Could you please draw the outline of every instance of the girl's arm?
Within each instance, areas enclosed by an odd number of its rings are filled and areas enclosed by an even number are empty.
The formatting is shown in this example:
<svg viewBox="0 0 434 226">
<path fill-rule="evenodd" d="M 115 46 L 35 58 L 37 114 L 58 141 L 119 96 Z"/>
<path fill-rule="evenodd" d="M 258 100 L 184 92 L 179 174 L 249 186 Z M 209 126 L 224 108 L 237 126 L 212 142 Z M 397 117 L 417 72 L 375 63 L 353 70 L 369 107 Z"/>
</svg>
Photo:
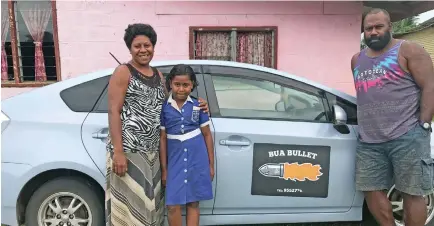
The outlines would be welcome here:
<svg viewBox="0 0 434 226">
<path fill-rule="evenodd" d="M 160 161 L 162 185 L 165 186 L 166 186 L 167 173 L 167 136 L 165 124 L 164 115 L 164 103 L 163 105 L 160 116 Z"/>
<path fill-rule="evenodd" d="M 160 134 L 160 163 L 162 172 L 165 173 L 167 172 L 167 135 L 165 129 L 161 129 Z"/>
<path fill-rule="evenodd" d="M 208 125 L 201 127 L 201 131 L 205 139 L 206 146 L 207 148 L 209 159 L 210 168 L 214 169 L 214 153 L 213 138 L 210 130 L 210 126 Z"/>
<path fill-rule="evenodd" d="M 209 124 L 210 124 L 210 120 L 209 116 L 205 111 L 201 109 L 200 111 L 199 120 L 201 131 L 204 137 L 207 149 L 208 154 L 211 173 L 211 179 L 213 179 L 214 175 L 214 152 L 213 139 Z"/>
</svg>

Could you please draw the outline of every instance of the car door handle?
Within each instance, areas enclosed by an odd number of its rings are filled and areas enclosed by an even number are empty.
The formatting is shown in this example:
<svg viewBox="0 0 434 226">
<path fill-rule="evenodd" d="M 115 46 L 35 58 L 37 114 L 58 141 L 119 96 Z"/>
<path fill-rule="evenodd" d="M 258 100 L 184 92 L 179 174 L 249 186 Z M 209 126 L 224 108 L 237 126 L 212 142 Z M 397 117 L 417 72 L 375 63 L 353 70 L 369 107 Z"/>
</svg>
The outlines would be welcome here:
<svg viewBox="0 0 434 226">
<path fill-rule="evenodd" d="M 92 137 L 96 139 L 106 139 L 108 136 L 109 130 L 108 128 L 104 128 L 100 130 L 99 131 L 92 134 Z"/>
<path fill-rule="evenodd" d="M 220 140 L 220 145 L 231 146 L 249 146 L 250 144 L 250 142 L 246 141 L 242 141 L 226 140 Z"/>
</svg>

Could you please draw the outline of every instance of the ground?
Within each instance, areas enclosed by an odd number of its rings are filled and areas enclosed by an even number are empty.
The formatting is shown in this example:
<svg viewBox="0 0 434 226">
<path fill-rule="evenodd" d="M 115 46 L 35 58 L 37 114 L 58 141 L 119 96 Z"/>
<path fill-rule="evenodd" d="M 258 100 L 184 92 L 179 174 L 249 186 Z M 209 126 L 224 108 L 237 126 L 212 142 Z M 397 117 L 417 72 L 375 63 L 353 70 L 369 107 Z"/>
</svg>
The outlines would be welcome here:
<svg viewBox="0 0 434 226">
<path fill-rule="evenodd" d="M 372 223 L 366 223 L 354 222 L 350 223 L 342 222 L 338 222 L 336 223 L 313 223 L 295 224 L 271 224 L 253 225 L 243 225 L 246 226 L 376 226 L 377 224 L 370 222 Z"/>
<path fill-rule="evenodd" d="M 258 225 L 245 225 L 248 226 L 366 226 L 364 225 L 360 223 L 307 223 L 305 224 L 276 224 Z M 5 226 L 7 225 L 1 224 L 1 226 Z M 373 226 L 371 223 L 369 226 Z M 21 226 L 26 226 L 24 225 L 23 225 Z M 365 225 L 368 226 L 367 224 Z"/>
</svg>

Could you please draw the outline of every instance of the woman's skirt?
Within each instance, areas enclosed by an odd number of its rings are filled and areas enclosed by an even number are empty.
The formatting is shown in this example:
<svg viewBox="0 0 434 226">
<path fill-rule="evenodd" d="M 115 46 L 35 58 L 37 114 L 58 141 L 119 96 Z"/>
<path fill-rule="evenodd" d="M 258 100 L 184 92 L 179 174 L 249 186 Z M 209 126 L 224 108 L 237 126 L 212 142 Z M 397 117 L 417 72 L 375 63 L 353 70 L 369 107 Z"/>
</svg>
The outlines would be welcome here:
<svg viewBox="0 0 434 226">
<path fill-rule="evenodd" d="M 122 177 L 119 176 L 112 171 L 112 157 L 113 153 L 108 151 L 107 156 L 106 196 L 105 200 L 106 206 L 106 226 L 161 226 L 164 222 L 164 211 L 165 207 L 164 198 L 164 192 L 161 183 L 161 171 L 158 151 L 149 152 L 145 153 L 141 152 L 131 153 L 126 153 L 128 165 L 126 174 Z"/>
</svg>

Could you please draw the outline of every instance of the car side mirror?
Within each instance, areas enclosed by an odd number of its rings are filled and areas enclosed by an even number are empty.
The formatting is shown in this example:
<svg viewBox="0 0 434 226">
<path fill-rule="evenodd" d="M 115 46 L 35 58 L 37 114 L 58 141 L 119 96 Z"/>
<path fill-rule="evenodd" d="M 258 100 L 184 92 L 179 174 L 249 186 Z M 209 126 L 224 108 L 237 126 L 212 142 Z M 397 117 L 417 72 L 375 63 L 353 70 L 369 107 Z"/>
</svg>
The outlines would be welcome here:
<svg viewBox="0 0 434 226">
<path fill-rule="evenodd" d="M 334 123 L 336 125 L 346 125 L 347 121 L 347 115 L 344 109 L 338 105 L 333 105 Z"/>
</svg>

